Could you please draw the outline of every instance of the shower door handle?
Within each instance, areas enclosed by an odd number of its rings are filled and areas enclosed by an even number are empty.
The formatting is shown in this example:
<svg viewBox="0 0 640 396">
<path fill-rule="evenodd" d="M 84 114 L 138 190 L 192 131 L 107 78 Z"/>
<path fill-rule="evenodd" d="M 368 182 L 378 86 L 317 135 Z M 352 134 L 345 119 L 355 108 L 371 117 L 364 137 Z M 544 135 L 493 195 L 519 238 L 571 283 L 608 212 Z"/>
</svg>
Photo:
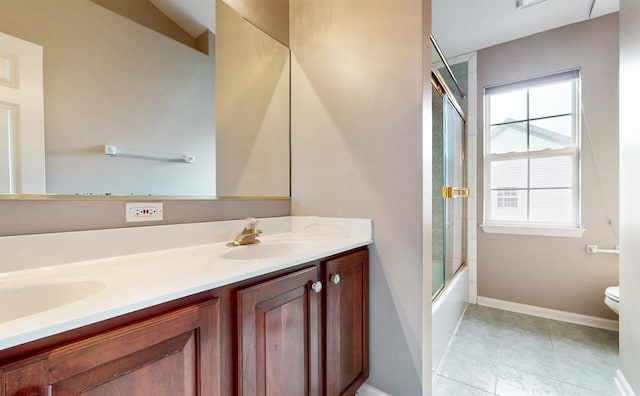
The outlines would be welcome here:
<svg viewBox="0 0 640 396">
<path fill-rule="evenodd" d="M 441 193 L 443 198 L 468 198 L 469 196 L 469 188 L 459 187 L 444 186 L 442 187 L 442 191 Z"/>
</svg>

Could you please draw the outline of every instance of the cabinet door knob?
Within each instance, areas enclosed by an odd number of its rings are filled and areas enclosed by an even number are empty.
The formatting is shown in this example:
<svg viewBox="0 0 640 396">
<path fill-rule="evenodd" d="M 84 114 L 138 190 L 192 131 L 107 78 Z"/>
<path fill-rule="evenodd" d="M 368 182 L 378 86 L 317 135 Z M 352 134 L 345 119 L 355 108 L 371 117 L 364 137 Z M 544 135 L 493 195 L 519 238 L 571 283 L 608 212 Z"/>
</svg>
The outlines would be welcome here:
<svg viewBox="0 0 640 396">
<path fill-rule="evenodd" d="M 319 292 L 321 291 L 323 286 L 321 281 L 315 281 L 317 282 L 313 282 L 311 286 L 312 290 L 317 293 L 321 293 Z"/>
<path fill-rule="evenodd" d="M 330 281 L 335 284 L 337 284 L 336 285 L 340 283 L 341 279 L 340 275 L 338 274 L 333 274 L 332 276 L 331 274 Z"/>
</svg>

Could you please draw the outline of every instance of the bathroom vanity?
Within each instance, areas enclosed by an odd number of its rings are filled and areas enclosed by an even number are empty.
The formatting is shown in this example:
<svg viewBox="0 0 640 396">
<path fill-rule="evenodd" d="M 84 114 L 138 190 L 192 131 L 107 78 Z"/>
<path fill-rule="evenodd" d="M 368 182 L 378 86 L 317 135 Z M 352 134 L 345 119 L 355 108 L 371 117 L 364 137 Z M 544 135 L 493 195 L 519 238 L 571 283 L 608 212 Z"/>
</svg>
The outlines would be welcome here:
<svg viewBox="0 0 640 396">
<path fill-rule="evenodd" d="M 75 309 L 54 308 L 0 323 L 0 396 L 35 395 L 322 395 L 353 395 L 368 377 L 368 248 L 372 235 L 361 235 L 349 228 L 316 219 L 291 226 L 297 229 L 266 238 L 256 246 L 225 247 L 223 242 L 74 264 L 98 273 L 112 273 L 124 286 L 111 285 L 89 297 L 68 305 L 78 305 Z M 161 260 L 169 260 L 177 269 L 175 274 L 150 274 L 135 281 L 122 276 L 137 274 L 136 263 L 146 272 L 150 263 L 156 262 L 158 271 L 166 268 Z M 44 329 L 18 329 L 21 321 L 51 320 L 56 315 L 77 315 L 73 320 L 41 324 Z M 129 290 L 132 301 L 122 309 L 126 288 L 147 284 L 148 291 Z M 60 270 L 80 272 L 79 268 L 63 265 L 49 270 L 48 278 Z M 167 292 L 164 288 L 171 285 L 179 288 Z M 328 235 L 332 229 L 343 236 Z M 193 274 L 183 267 L 194 266 Z M 94 318 L 79 326 L 87 316 Z"/>
</svg>

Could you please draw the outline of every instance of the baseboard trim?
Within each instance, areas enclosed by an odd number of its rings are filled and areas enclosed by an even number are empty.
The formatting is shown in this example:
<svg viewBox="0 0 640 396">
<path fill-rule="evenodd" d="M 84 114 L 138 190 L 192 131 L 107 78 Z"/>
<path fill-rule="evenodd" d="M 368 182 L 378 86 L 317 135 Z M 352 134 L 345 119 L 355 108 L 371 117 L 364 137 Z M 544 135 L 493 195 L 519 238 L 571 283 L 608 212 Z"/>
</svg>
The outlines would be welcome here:
<svg viewBox="0 0 640 396">
<path fill-rule="evenodd" d="M 615 381 L 618 388 L 620 392 L 623 396 L 636 396 L 633 390 L 620 369 L 617 369 L 616 374 Z"/>
<path fill-rule="evenodd" d="M 384 392 L 370 385 L 366 384 L 365 384 L 360 387 L 356 393 L 357 396 L 392 396 L 392 395 Z"/>
<path fill-rule="evenodd" d="M 569 312 L 551 309 L 513 302 L 478 296 L 476 304 L 480 305 L 535 316 L 576 324 L 614 331 L 618 332 L 618 321 L 614 320 L 585 315 Z"/>
</svg>

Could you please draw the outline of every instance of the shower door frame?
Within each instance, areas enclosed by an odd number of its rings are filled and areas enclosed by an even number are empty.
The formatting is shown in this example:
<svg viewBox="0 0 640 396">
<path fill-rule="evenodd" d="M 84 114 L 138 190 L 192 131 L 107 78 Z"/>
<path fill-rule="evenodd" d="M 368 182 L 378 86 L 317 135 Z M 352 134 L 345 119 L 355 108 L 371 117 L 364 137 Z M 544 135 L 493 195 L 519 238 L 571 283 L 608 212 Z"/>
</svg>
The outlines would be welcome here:
<svg viewBox="0 0 640 396">
<path fill-rule="evenodd" d="M 467 119 L 464 112 L 450 89 L 438 69 L 434 67 L 431 71 L 431 82 L 432 86 L 440 95 L 443 101 L 448 100 L 461 118 L 463 125 L 461 148 L 462 156 L 462 163 L 461 167 L 463 176 L 462 181 L 464 188 L 468 187 L 467 162 Z M 432 293 L 432 302 L 436 301 L 446 288 L 448 283 L 462 270 L 467 266 L 467 246 L 468 242 L 467 233 L 467 221 L 468 199 L 463 197 L 462 213 L 461 262 L 460 266 L 452 271 L 451 276 L 447 278 L 446 267 L 446 252 L 447 234 L 446 230 L 447 216 L 447 199 L 441 198 L 445 200 L 443 218 L 443 236 L 444 234 L 443 243 L 443 270 L 445 273 L 444 282 L 436 293 Z M 442 135 L 443 143 L 443 152 L 445 147 L 444 140 L 444 104 L 443 106 L 443 131 Z M 443 171 L 446 166 L 446 153 L 443 153 Z"/>
</svg>

